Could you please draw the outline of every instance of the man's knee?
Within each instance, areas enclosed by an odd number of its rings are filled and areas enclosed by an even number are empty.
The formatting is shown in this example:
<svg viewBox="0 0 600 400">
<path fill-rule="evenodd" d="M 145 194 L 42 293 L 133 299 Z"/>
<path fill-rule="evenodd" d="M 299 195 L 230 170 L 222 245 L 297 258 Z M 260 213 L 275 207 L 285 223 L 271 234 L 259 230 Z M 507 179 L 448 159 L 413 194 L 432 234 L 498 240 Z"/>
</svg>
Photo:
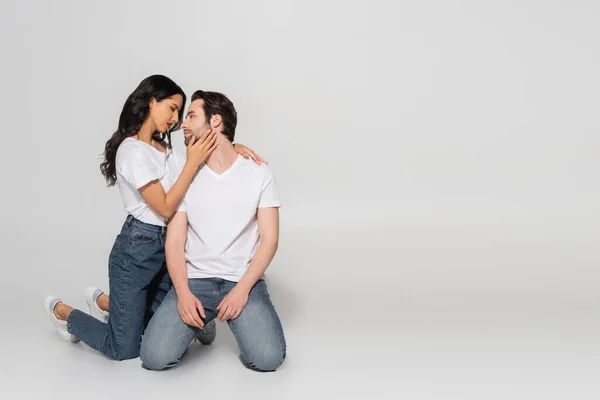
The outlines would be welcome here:
<svg viewBox="0 0 600 400">
<path fill-rule="evenodd" d="M 285 348 L 271 347 L 273 348 L 268 348 L 257 351 L 252 354 L 247 355 L 247 359 L 242 356 L 242 362 L 249 368 L 261 372 L 271 372 L 276 370 L 283 362 L 286 356 L 286 352 Z"/>
<path fill-rule="evenodd" d="M 171 356 L 157 351 L 152 351 L 146 352 L 142 351 L 140 357 L 142 363 L 142 367 L 146 369 L 156 371 L 165 369 L 176 365 L 178 361 Z"/>
<path fill-rule="evenodd" d="M 172 352 L 166 351 L 165 347 L 158 346 L 154 346 L 150 343 L 143 341 L 140 356 L 142 363 L 142 367 L 149 370 L 154 370 L 156 371 L 165 369 L 176 365 L 178 361 Z"/>
</svg>

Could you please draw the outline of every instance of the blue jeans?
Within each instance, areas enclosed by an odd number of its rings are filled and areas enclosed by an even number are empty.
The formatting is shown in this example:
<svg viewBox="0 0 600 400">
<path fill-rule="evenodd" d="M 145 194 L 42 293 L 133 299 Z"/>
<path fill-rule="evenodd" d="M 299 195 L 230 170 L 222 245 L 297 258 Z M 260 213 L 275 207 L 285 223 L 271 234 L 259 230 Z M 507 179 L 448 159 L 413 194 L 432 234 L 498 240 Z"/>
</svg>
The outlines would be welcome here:
<svg viewBox="0 0 600 400">
<path fill-rule="evenodd" d="M 141 338 L 143 331 L 153 314 L 157 310 L 171 288 L 171 282 L 167 271 L 164 248 L 167 228 L 144 223 L 128 215 L 120 233 L 117 237 L 109 257 L 109 318 L 106 324 L 79 310 L 74 310 L 70 315 L 67 322 L 67 330 L 93 348 L 113 359 L 120 360 L 135 358 L 140 355 Z"/>
<path fill-rule="evenodd" d="M 259 280 L 250 292 L 247 304 L 237 319 L 227 321 L 235 337 L 241 351 L 241 359 L 246 367 L 259 371 L 273 371 L 281 365 L 286 355 L 286 345 L 282 325 L 273 305 L 264 280 Z M 180 317 L 177 306 L 178 300 L 174 287 L 168 294 L 150 322 L 142 341 L 141 357 L 144 367 L 153 370 L 159 370 L 177 365 L 198 332 L 198 328 L 186 325 Z M 216 307 L 237 283 L 217 278 L 189 279 L 190 290 L 201 302 L 205 311 L 207 323 L 217 316 Z"/>
</svg>

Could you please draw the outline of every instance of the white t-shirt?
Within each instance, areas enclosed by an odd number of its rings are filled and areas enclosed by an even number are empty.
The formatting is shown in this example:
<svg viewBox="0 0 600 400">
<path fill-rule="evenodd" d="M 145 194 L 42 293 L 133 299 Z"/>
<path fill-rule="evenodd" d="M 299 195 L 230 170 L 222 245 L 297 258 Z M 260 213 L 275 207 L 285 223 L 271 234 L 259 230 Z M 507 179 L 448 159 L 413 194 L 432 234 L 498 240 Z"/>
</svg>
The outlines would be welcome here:
<svg viewBox="0 0 600 400">
<path fill-rule="evenodd" d="M 266 165 L 257 165 L 252 159 L 246 159 L 240 155 L 229 169 L 219 175 L 203 164 L 194 179 L 178 211 L 187 212 L 188 222 L 188 230 L 185 254 L 189 278 L 205 278 L 216 277 L 231 281 L 238 282 L 246 271 L 259 244 L 257 208 L 281 206 L 276 182 L 272 172 Z"/>
<path fill-rule="evenodd" d="M 118 148 L 116 158 L 117 181 L 126 213 L 143 222 L 159 226 L 166 226 L 166 220 L 153 210 L 144 200 L 138 190 L 140 188 L 152 181 L 158 179 L 163 187 L 166 194 L 176 181 L 183 166 L 184 162 L 173 149 L 167 149 L 166 153 L 161 152 L 149 144 L 133 138 L 126 138 Z"/>
</svg>

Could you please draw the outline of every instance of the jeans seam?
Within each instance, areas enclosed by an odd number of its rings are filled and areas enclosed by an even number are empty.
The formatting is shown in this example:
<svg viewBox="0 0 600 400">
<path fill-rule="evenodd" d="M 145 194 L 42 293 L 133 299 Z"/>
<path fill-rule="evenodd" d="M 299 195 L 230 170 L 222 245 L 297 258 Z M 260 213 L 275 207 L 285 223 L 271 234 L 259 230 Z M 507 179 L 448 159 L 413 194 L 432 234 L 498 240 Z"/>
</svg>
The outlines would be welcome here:
<svg viewBox="0 0 600 400">
<path fill-rule="evenodd" d="M 119 252 L 121 248 L 122 244 L 120 240 L 119 242 L 118 237 L 115 240 L 115 242 L 114 247 L 115 245 L 114 252 L 112 250 L 109 256 L 108 270 L 109 276 L 112 268 L 112 265 L 116 256 Z"/>
<path fill-rule="evenodd" d="M 72 310 L 74 311 L 70 313 L 67 319 L 67 331 L 73 335 L 77 336 L 72 330 L 72 319 L 76 310 Z"/>
<path fill-rule="evenodd" d="M 122 339 L 121 334 L 123 330 L 123 321 L 125 317 L 125 313 L 122 306 L 117 309 L 118 318 L 117 327 L 117 331 L 114 336 L 115 338 L 115 347 L 113 350 L 114 355 L 118 358 L 120 358 L 122 350 L 121 347 Z M 129 255 L 124 259 L 123 272 L 123 276 L 119 280 L 119 293 L 124 293 L 127 282 L 124 276 L 129 275 L 127 270 L 129 259 Z"/>
</svg>

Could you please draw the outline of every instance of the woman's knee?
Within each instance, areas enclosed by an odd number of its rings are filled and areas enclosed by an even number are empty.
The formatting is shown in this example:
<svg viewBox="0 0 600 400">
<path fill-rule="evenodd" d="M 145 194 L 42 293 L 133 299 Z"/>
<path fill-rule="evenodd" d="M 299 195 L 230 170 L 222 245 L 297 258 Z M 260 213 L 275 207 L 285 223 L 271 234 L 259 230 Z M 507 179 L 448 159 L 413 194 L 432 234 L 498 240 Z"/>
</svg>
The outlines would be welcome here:
<svg viewBox="0 0 600 400">
<path fill-rule="evenodd" d="M 120 344 L 116 344 L 112 346 L 112 350 L 109 355 L 113 359 L 118 361 L 122 361 L 137 358 L 140 356 L 140 348 L 139 344 L 135 345 L 130 344 L 128 345 Z"/>
</svg>

